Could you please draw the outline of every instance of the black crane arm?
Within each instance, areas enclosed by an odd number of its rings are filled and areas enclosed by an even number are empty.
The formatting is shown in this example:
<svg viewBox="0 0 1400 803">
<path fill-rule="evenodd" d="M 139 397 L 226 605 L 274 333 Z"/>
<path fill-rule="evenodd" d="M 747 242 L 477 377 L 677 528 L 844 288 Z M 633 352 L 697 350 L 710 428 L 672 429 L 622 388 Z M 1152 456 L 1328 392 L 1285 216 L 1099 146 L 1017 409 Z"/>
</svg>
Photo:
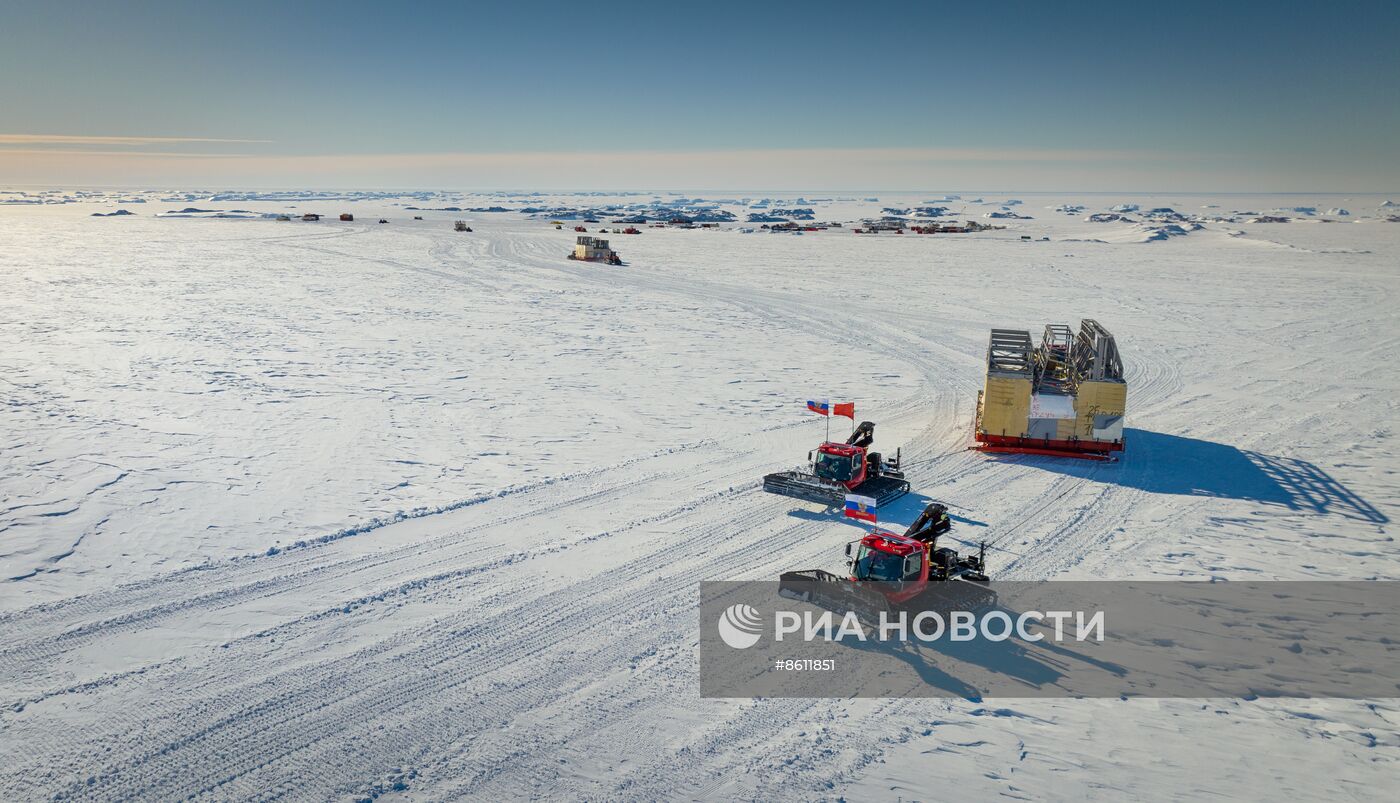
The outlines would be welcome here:
<svg viewBox="0 0 1400 803">
<path fill-rule="evenodd" d="M 947 507 L 941 503 L 933 502 L 928 505 L 920 515 L 905 532 L 905 536 L 932 544 L 936 539 L 937 535 L 950 529 L 951 522 L 947 514 Z"/>
<path fill-rule="evenodd" d="M 864 448 L 869 447 L 873 442 L 874 437 L 873 432 L 875 424 L 869 421 L 864 421 L 858 425 L 846 442 L 849 445 Z"/>
</svg>

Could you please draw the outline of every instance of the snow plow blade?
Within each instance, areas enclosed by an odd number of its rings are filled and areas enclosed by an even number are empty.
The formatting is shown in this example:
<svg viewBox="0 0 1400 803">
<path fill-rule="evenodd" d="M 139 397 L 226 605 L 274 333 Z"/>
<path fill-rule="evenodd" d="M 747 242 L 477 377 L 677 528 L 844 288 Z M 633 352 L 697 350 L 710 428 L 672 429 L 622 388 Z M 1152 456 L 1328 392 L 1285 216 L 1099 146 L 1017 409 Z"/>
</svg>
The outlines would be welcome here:
<svg viewBox="0 0 1400 803">
<path fill-rule="evenodd" d="M 910 483 L 905 479 L 887 476 L 871 479 L 861 485 L 854 491 L 849 491 L 842 485 L 820 479 L 809 473 L 797 471 L 771 473 L 764 477 L 763 491 L 835 507 L 844 505 L 846 493 L 854 493 L 875 498 L 877 506 L 883 506 L 908 493 L 911 489 Z"/>
<path fill-rule="evenodd" d="M 867 583 L 856 582 L 820 569 L 785 572 L 780 575 L 779 595 L 789 599 L 799 600 L 839 614 L 854 611 L 862 621 L 878 622 L 881 612 L 893 610 L 885 595 Z"/>
<path fill-rule="evenodd" d="M 831 506 L 843 505 L 846 491 L 844 487 L 823 481 L 807 473 L 796 471 L 771 473 L 764 477 L 763 490 L 767 492 Z"/>
<path fill-rule="evenodd" d="M 853 581 L 823 570 L 801 570 L 782 573 L 780 577 L 779 596 L 805 602 L 841 615 L 851 610 L 864 622 L 878 625 L 882 612 L 893 613 L 900 610 L 931 610 L 946 614 L 956 611 L 980 611 L 996 608 L 998 595 L 987 583 L 957 579 L 933 582 L 919 595 L 902 603 L 891 603 L 885 592 L 898 589 L 895 584 L 870 581 Z"/>
</svg>

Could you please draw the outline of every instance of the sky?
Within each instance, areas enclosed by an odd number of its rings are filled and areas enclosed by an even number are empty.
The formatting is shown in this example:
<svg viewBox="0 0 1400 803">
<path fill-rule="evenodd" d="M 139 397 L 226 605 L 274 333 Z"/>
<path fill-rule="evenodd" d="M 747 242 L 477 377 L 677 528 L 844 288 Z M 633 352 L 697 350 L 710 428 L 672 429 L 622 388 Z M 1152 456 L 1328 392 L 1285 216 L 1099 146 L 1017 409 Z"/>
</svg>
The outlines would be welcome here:
<svg viewBox="0 0 1400 803">
<path fill-rule="evenodd" d="M 0 185 L 494 189 L 1017 189 L 1029 191 L 1378 192 L 1400 191 L 1400 3 L 1363 1 L 1332 7 L 1282 1 L 1213 3 L 750 3 L 376 2 L 6 2 L 0 30 Z"/>
</svg>

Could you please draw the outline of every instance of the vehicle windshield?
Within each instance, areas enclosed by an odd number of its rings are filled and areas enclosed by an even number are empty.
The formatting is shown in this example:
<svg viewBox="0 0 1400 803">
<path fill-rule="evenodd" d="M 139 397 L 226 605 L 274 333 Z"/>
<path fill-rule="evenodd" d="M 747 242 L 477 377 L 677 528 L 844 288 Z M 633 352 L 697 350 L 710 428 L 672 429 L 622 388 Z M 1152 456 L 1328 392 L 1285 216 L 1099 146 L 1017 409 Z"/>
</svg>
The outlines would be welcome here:
<svg viewBox="0 0 1400 803">
<path fill-rule="evenodd" d="M 842 482 L 849 481 L 852 477 L 853 458 L 825 453 L 818 453 L 814 468 L 816 475 L 822 478 Z"/>
<path fill-rule="evenodd" d="M 859 549 L 858 555 L 854 568 L 854 576 L 857 580 L 898 581 L 903 579 L 904 557 L 872 549 L 862 544 Z"/>
</svg>

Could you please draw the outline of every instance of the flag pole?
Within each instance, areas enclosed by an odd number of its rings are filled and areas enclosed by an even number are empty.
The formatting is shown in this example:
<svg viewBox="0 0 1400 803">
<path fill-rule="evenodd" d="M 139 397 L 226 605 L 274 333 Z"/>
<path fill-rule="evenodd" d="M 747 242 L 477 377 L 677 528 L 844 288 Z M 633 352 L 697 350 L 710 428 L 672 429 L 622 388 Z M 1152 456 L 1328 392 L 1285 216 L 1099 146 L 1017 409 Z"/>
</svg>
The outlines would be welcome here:
<svg viewBox="0 0 1400 803">
<path fill-rule="evenodd" d="M 829 431 L 830 431 L 831 403 L 829 399 L 825 403 L 827 408 L 825 416 L 826 424 L 826 434 L 824 438 L 824 442 L 830 442 Z"/>
</svg>

